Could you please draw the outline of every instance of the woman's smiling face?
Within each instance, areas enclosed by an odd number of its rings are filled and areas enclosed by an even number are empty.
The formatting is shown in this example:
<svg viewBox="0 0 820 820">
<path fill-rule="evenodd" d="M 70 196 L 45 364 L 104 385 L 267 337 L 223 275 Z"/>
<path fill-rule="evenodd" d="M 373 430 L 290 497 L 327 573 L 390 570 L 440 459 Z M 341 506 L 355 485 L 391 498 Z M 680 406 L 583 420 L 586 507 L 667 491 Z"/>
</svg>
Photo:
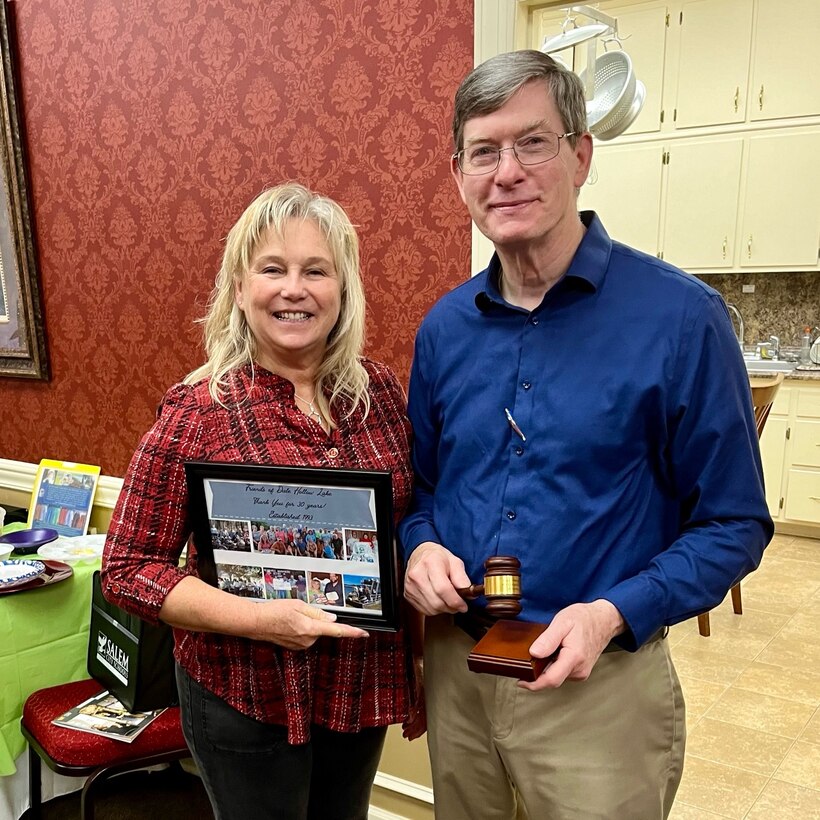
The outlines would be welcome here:
<svg viewBox="0 0 820 820">
<path fill-rule="evenodd" d="M 331 251 L 319 228 L 313 221 L 292 219 L 286 222 L 281 235 L 271 229 L 261 240 L 252 257 L 249 269 L 235 285 L 235 301 L 244 314 L 257 345 L 257 362 L 270 371 L 321 363 L 326 349 L 328 337 L 338 321 L 341 307 L 341 287 Z"/>
</svg>

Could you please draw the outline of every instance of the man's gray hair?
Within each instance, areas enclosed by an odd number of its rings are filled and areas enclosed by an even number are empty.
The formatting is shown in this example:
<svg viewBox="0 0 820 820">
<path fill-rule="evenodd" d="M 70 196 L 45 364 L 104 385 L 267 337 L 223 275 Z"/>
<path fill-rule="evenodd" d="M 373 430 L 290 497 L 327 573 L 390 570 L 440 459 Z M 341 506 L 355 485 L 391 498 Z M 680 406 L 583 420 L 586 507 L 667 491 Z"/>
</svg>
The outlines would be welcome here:
<svg viewBox="0 0 820 820">
<path fill-rule="evenodd" d="M 493 113 L 502 107 L 524 85 L 534 80 L 544 79 L 546 88 L 551 94 L 562 120 L 565 131 L 580 135 L 587 131 L 585 94 L 583 85 L 579 77 L 547 55 L 537 50 L 521 50 L 500 54 L 485 61 L 472 70 L 462 82 L 455 96 L 453 124 L 453 136 L 456 153 L 463 148 L 463 135 L 466 122 L 470 119 Z M 568 138 L 574 148 L 577 139 L 573 136 Z"/>
</svg>

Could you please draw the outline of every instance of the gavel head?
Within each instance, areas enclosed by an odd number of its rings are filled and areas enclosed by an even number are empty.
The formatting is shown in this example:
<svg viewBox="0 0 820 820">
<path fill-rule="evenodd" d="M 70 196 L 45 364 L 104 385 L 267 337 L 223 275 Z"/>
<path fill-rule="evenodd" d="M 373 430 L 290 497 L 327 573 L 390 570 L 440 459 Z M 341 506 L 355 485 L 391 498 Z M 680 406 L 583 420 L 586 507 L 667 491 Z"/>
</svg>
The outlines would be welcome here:
<svg viewBox="0 0 820 820">
<path fill-rule="evenodd" d="M 520 562 L 516 557 L 495 556 L 488 558 L 485 562 L 484 593 L 487 600 L 487 613 L 500 618 L 508 618 L 517 616 L 521 611 L 522 607 L 520 602 L 521 594 L 520 581 L 521 575 Z"/>
</svg>

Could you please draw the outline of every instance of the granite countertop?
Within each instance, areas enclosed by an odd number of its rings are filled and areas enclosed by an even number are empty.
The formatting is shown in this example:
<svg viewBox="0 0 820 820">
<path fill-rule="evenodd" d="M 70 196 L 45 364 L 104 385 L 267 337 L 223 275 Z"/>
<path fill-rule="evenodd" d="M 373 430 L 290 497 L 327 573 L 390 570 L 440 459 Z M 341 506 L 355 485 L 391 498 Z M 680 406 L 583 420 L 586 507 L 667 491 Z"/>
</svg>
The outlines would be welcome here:
<svg viewBox="0 0 820 820">
<path fill-rule="evenodd" d="M 796 369 L 786 374 L 785 375 L 786 379 L 791 380 L 812 381 L 816 381 L 820 382 L 820 365 L 801 365 L 800 369 Z"/>
</svg>

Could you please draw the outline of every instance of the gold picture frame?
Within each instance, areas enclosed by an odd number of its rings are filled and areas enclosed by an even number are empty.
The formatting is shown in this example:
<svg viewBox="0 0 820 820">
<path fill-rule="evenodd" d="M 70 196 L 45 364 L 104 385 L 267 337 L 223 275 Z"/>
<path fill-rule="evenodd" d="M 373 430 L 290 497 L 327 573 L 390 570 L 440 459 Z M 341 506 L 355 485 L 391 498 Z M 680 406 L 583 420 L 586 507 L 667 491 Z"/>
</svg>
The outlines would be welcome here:
<svg viewBox="0 0 820 820">
<path fill-rule="evenodd" d="M 0 48 L 2 59 L 0 78 L 0 164 L 3 184 L 0 188 L 0 376 L 46 380 L 49 376 L 44 324 L 39 291 L 32 216 L 29 201 L 22 125 L 15 73 L 15 50 L 13 7 L 5 0 L 0 0 Z"/>
</svg>

